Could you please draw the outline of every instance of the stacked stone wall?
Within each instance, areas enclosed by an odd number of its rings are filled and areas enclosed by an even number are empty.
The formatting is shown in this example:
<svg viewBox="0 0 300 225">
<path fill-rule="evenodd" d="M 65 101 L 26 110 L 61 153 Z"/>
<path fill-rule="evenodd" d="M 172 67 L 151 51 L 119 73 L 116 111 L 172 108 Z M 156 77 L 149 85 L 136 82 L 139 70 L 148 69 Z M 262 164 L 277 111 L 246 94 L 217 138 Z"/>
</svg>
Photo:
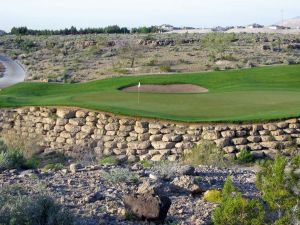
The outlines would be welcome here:
<svg viewBox="0 0 300 225">
<path fill-rule="evenodd" d="M 229 156 L 233 156 L 243 149 L 248 149 L 255 157 L 260 157 L 277 154 L 276 152 L 281 150 L 300 146 L 300 119 L 296 118 L 283 121 L 261 124 L 235 125 L 237 124 L 187 124 L 149 120 L 143 119 L 129 118 L 102 113 L 79 109 L 62 108 L 28 107 L 29 108 L 7 109 L 0 109 L 0 132 L 11 132 L 26 138 L 30 138 L 41 137 L 40 145 L 46 151 L 58 150 L 68 154 L 85 154 L 85 150 L 89 149 L 96 153 L 100 157 L 104 155 L 116 155 L 122 159 L 131 161 L 146 160 L 151 160 L 156 161 L 165 160 L 176 161 L 184 153 L 191 150 L 194 146 L 205 140 L 212 141 Z"/>
</svg>

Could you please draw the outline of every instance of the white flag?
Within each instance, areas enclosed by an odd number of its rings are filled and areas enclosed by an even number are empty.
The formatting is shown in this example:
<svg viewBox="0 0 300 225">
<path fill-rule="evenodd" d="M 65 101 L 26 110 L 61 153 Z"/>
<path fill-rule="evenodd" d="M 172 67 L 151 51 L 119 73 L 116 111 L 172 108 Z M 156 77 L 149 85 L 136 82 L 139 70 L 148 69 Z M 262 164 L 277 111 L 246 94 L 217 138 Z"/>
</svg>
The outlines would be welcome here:
<svg viewBox="0 0 300 225">
<path fill-rule="evenodd" d="M 141 83 L 139 81 L 138 87 L 140 88 L 141 87 Z"/>
</svg>

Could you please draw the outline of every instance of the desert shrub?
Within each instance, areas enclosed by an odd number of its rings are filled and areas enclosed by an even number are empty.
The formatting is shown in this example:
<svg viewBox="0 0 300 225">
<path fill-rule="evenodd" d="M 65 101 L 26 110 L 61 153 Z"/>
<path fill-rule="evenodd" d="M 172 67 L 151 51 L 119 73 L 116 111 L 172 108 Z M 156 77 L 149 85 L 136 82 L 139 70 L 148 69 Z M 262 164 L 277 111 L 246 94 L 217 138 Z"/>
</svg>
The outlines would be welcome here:
<svg viewBox="0 0 300 225">
<path fill-rule="evenodd" d="M 231 42 L 232 42 L 236 39 L 236 35 L 231 33 L 225 34 L 227 33 L 218 33 L 212 32 L 214 33 L 209 33 L 207 34 L 202 38 L 201 45 L 206 48 L 209 49 L 219 52 L 223 52 L 224 51 L 229 47 Z"/>
<path fill-rule="evenodd" d="M 49 225 L 69 225 L 73 224 L 74 219 L 72 215 L 66 210 L 56 203 L 51 197 L 44 195 L 39 194 L 31 195 L 25 191 L 21 188 L 16 186 L 11 186 L 9 187 L 5 187 L 0 189 L 0 224 L 7 225 L 42 225 L 40 224 Z"/>
<path fill-rule="evenodd" d="M 231 163 L 224 158 L 224 154 L 222 150 L 218 149 L 214 142 L 208 141 L 202 141 L 199 145 L 195 146 L 191 151 L 183 155 L 183 163 L 186 164 L 190 164 L 196 166 L 201 165 L 205 165 L 214 166 L 225 167 L 227 166 Z"/>
<path fill-rule="evenodd" d="M 11 149 L 15 149 L 21 151 L 25 158 L 29 159 L 36 155 L 40 150 L 38 143 L 41 139 L 40 137 L 31 138 L 25 137 L 21 135 L 17 135 L 17 134 L 11 131 L 7 131 L 9 132 L 1 133 L 1 138 L 6 145 Z"/>
<path fill-rule="evenodd" d="M 127 168 L 114 168 L 107 172 L 103 172 L 102 175 L 103 178 L 113 183 L 124 183 L 122 182 L 129 183 L 136 183 L 139 181 L 139 177 L 132 172 Z"/>
<path fill-rule="evenodd" d="M 246 163 L 250 163 L 254 161 L 254 157 L 253 156 L 250 152 L 250 151 L 243 149 L 242 149 L 238 155 L 237 153 L 237 159 L 238 163 L 242 164 Z"/>
<path fill-rule="evenodd" d="M 282 156 L 277 156 L 274 161 L 270 160 L 264 161 L 260 164 L 261 166 L 261 170 L 257 176 L 257 188 L 261 191 L 263 200 L 267 203 L 270 211 L 276 214 L 276 217 L 272 219 L 275 224 L 296 224 L 295 220 L 296 221 L 300 219 L 300 204 L 299 206 L 300 199 L 299 190 L 300 192 L 299 175 L 296 171 L 300 169 L 300 155 L 296 155 L 289 163 L 288 159 Z"/>
<path fill-rule="evenodd" d="M 50 163 L 48 164 L 43 167 L 43 171 L 47 171 L 52 170 L 56 171 L 60 170 L 65 166 L 61 163 Z"/>
<path fill-rule="evenodd" d="M 114 156 L 106 156 L 102 158 L 99 160 L 99 162 L 100 164 L 105 165 L 109 164 L 114 165 L 118 164 L 118 161 L 116 157 Z"/>
<path fill-rule="evenodd" d="M 14 148 L 7 146 L 4 142 L 0 140 L 0 169 L 5 169 L 18 168 L 25 169 L 36 168 L 39 164 L 39 160 L 37 157 L 25 158 L 24 154 L 23 154 L 22 150 Z"/>
<path fill-rule="evenodd" d="M 180 166 L 179 164 L 172 162 L 166 161 L 162 161 L 154 164 L 153 165 L 151 169 L 154 173 L 158 174 L 162 179 L 164 179 L 168 180 L 175 177 L 177 174 L 178 170 Z"/>
<path fill-rule="evenodd" d="M 155 59 L 151 59 L 147 64 L 146 62 L 146 66 L 154 66 L 158 63 L 157 62 Z"/>
<path fill-rule="evenodd" d="M 180 58 L 179 63 L 186 64 L 193 64 L 189 61 L 184 59 L 181 59 Z"/>
<path fill-rule="evenodd" d="M 204 200 L 209 202 L 216 203 L 221 203 L 221 198 L 222 192 L 218 190 L 214 189 L 212 190 L 210 190 L 205 192 L 203 198 L 204 196 Z"/>
<path fill-rule="evenodd" d="M 241 225 L 239 224 L 248 225 L 260 225 L 264 224 L 264 210 L 262 205 L 256 200 L 248 200 L 242 197 L 241 193 L 236 190 L 234 186 L 230 177 L 227 177 L 222 193 L 221 204 L 214 210 L 212 214 L 212 218 L 213 224 L 218 225 Z"/>
<path fill-rule="evenodd" d="M 128 74 L 131 72 L 127 69 L 123 68 L 117 68 L 113 69 L 114 72 L 120 74 Z"/>
<path fill-rule="evenodd" d="M 232 53 L 228 54 L 225 54 L 220 57 L 221 60 L 233 61 L 237 61 L 237 60 L 233 55 Z"/>
<path fill-rule="evenodd" d="M 220 71 L 221 70 L 220 67 L 216 66 L 214 66 L 213 69 L 215 71 Z"/>
<path fill-rule="evenodd" d="M 149 160 L 144 160 L 140 161 L 141 165 L 145 168 L 151 168 L 153 166 L 153 162 Z"/>
<path fill-rule="evenodd" d="M 172 71 L 170 66 L 168 65 L 161 65 L 160 67 L 160 71 L 163 72 L 171 72 Z"/>
</svg>

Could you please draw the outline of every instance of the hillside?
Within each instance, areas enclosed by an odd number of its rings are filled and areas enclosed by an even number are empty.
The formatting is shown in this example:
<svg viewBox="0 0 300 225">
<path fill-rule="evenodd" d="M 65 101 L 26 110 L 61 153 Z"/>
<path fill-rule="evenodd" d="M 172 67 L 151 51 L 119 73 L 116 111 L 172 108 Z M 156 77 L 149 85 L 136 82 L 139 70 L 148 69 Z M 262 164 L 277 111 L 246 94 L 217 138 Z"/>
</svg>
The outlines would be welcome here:
<svg viewBox="0 0 300 225">
<path fill-rule="evenodd" d="M 288 19 L 278 23 L 278 25 L 289 27 L 294 28 L 300 28 L 300 16 L 290 19 Z"/>
</svg>

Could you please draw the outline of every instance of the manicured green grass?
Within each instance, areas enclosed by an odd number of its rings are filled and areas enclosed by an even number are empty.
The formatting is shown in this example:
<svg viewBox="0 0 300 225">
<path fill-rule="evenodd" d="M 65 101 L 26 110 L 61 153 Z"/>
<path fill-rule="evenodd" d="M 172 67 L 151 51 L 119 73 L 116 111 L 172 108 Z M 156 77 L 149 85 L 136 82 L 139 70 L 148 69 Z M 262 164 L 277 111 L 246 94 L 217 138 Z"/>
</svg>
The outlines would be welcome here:
<svg viewBox="0 0 300 225">
<path fill-rule="evenodd" d="M 0 107 L 10 107 L 36 105 L 47 106 L 75 106 L 133 116 L 139 116 L 190 122 L 221 121 L 225 122 L 256 121 L 278 119 L 300 116 L 300 64 L 291 66 L 281 66 L 214 72 L 187 74 L 159 75 L 124 77 L 103 80 L 77 84 L 22 83 L 0 91 Z M 191 94 L 185 94 L 175 93 L 171 94 L 155 93 L 141 93 L 139 105 L 137 93 L 126 93 L 120 90 L 120 87 L 135 85 L 139 82 L 146 84 L 166 84 L 183 83 L 196 84 L 209 89 L 209 93 Z"/>
</svg>

